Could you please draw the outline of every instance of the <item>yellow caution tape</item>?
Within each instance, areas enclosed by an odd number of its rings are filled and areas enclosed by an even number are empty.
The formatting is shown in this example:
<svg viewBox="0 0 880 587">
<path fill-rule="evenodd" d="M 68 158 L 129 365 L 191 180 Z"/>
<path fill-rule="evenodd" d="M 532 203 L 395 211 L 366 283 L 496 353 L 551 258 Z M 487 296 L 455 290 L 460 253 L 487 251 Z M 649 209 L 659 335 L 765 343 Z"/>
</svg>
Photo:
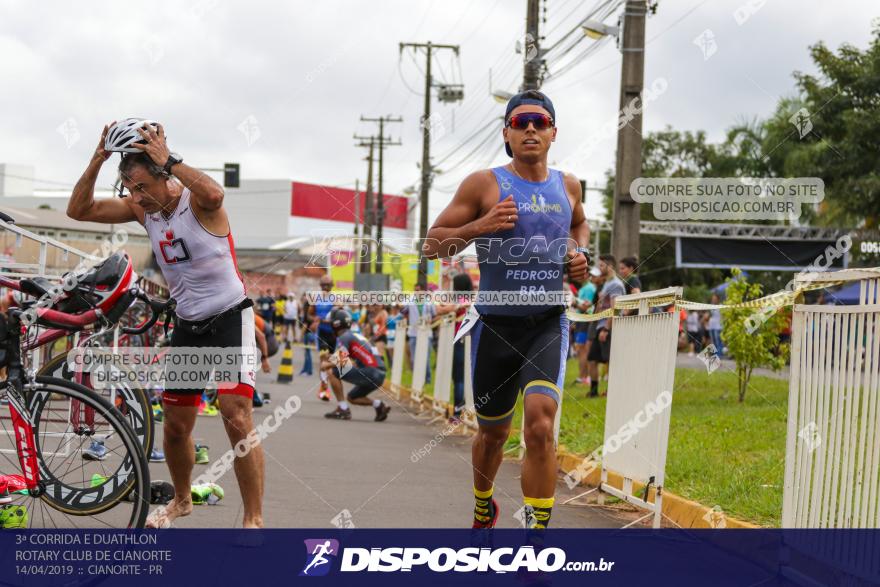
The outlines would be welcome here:
<svg viewBox="0 0 880 587">
<path fill-rule="evenodd" d="M 569 310 L 566 314 L 570 321 L 577 322 L 592 322 L 612 317 L 615 310 L 626 310 L 637 309 L 641 302 L 646 302 L 649 307 L 667 306 L 673 304 L 678 308 L 693 310 L 706 310 L 742 308 L 778 308 L 794 304 L 797 297 L 804 292 L 836 286 L 846 283 L 846 281 L 825 281 L 800 285 L 792 291 L 783 290 L 763 297 L 734 304 L 709 304 L 677 299 L 673 294 L 638 300 L 615 301 L 614 308 L 595 314 L 582 314 Z M 872 268 L 865 270 L 880 273 L 880 268 Z"/>
</svg>

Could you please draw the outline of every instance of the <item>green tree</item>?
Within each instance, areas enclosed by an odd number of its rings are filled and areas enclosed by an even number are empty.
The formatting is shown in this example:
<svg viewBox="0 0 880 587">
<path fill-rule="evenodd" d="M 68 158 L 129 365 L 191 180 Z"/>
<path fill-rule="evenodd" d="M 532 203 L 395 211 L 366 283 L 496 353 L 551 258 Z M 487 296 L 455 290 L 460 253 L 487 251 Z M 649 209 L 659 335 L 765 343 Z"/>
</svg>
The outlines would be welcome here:
<svg viewBox="0 0 880 587">
<path fill-rule="evenodd" d="M 869 228 L 877 227 L 880 216 L 880 176 L 877 165 L 877 154 L 880 149 L 880 32 L 880 21 L 875 21 L 872 40 L 866 51 L 845 43 L 835 53 L 820 42 L 810 48 L 810 54 L 819 71 L 819 75 L 794 72 L 799 96 L 781 100 L 774 114 L 766 123 L 767 133 L 762 150 L 769 165 L 779 176 L 796 177 L 821 177 L 825 183 L 826 198 L 819 210 L 817 221 L 827 225 L 845 225 L 863 224 Z M 799 111 L 805 124 L 799 127 L 795 124 Z"/>
<path fill-rule="evenodd" d="M 764 367 L 777 371 L 785 367 L 785 358 L 788 354 L 788 345 L 779 345 L 779 335 L 786 323 L 786 315 L 779 309 L 737 308 L 723 308 L 722 313 L 723 321 L 721 338 L 728 350 L 728 354 L 735 360 L 738 380 L 738 400 L 741 404 L 745 398 L 751 376 L 755 368 Z M 734 268 L 728 281 L 726 304 L 732 305 L 759 298 L 763 295 L 763 287 L 759 284 L 749 282 L 738 268 Z"/>
</svg>

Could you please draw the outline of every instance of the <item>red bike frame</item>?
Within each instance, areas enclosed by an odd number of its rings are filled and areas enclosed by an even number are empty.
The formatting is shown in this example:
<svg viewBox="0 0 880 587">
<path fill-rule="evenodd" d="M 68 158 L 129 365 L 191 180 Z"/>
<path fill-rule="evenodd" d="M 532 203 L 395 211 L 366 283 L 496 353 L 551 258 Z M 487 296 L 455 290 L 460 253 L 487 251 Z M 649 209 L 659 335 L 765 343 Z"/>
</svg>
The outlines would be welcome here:
<svg viewBox="0 0 880 587">
<path fill-rule="evenodd" d="M 32 421 L 25 405 L 17 406 L 17 399 L 10 394 L 9 408 L 12 424 L 16 438 L 16 446 L 25 483 L 27 489 L 32 490 L 37 488 L 39 481 L 39 470 Z M 71 330 L 78 331 L 98 321 L 100 317 L 96 310 L 90 310 L 81 314 L 70 314 L 46 308 L 37 307 L 33 308 L 39 318 L 66 328 L 51 328 L 29 340 L 25 339 L 22 351 L 29 351 L 69 335 Z M 94 423 L 94 408 L 85 408 L 85 422 L 81 422 L 81 406 L 79 401 L 72 401 L 69 423 L 79 431 L 83 425 L 90 428 Z M 19 281 L 0 276 L 0 285 L 21 292 Z M 82 372 L 77 372 L 77 383 L 83 383 Z"/>
</svg>

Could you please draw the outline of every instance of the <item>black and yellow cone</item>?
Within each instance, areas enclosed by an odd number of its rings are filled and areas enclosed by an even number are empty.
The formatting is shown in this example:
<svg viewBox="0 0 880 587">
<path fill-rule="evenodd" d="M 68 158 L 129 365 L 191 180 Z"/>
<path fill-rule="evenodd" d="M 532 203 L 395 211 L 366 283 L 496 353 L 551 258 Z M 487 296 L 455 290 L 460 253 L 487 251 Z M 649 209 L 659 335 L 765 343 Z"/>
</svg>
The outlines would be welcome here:
<svg viewBox="0 0 880 587">
<path fill-rule="evenodd" d="M 292 347 L 290 342 L 286 342 L 283 351 L 276 382 L 279 383 L 290 383 L 293 379 L 293 366 Z"/>
</svg>

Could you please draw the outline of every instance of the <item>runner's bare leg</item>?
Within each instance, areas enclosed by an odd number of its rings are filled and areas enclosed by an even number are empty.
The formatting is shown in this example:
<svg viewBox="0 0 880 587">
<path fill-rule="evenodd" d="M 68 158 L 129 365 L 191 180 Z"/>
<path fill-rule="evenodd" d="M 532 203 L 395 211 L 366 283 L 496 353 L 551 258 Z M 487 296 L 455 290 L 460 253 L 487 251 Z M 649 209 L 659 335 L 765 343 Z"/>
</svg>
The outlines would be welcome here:
<svg viewBox="0 0 880 587">
<path fill-rule="evenodd" d="M 551 497 L 555 494 L 557 465 L 554 437 L 554 424 L 557 405 L 553 399 L 545 395 L 535 393 L 525 397 L 523 414 L 525 425 L 524 436 L 526 448 L 522 466 L 521 486 L 524 496 L 543 498 Z"/>
<path fill-rule="evenodd" d="M 472 459 L 474 487 L 481 491 L 487 491 L 493 487 L 494 480 L 503 458 L 503 447 L 509 435 L 510 429 L 510 422 L 502 424 L 480 424 L 472 446 Z"/>
<path fill-rule="evenodd" d="M 165 404 L 164 409 L 163 436 L 163 446 L 166 457 L 166 461 L 175 491 L 175 497 L 165 506 L 153 511 L 147 521 L 147 528 L 167 528 L 176 518 L 189 515 L 192 511 L 191 490 L 191 476 L 195 461 L 195 451 L 192 435 L 198 409 L 197 406 L 178 406 Z"/>
<path fill-rule="evenodd" d="M 234 470 L 239 486 L 244 506 L 243 528 L 259 528 L 263 527 L 262 500 L 264 484 L 264 457 L 262 444 L 251 445 L 246 439 L 249 433 L 254 430 L 252 414 L 252 398 L 231 394 L 220 394 L 220 410 L 233 451 L 240 441 L 244 441 L 243 446 L 247 448 L 247 453 L 240 457 L 237 450 L 234 462 Z"/>
</svg>

